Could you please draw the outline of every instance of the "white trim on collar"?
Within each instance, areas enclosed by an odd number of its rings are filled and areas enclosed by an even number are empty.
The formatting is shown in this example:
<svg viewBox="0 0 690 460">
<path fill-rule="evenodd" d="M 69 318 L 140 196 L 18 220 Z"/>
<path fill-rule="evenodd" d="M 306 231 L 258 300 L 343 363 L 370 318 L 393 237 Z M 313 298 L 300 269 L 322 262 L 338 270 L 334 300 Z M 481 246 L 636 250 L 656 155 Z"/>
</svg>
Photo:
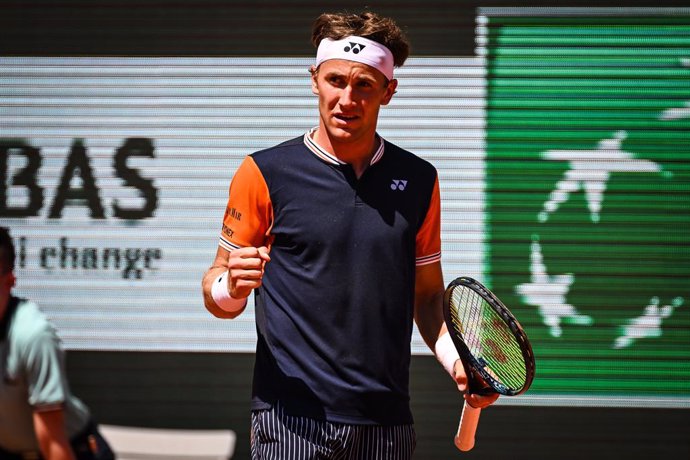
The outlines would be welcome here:
<svg viewBox="0 0 690 460">
<path fill-rule="evenodd" d="M 319 127 L 314 127 L 307 132 L 304 136 L 304 144 L 309 150 L 322 160 L 335 165 L 342 165 L 347 164 L 330 153 L 313 140 L 313 135 L 318 128 Z M 385 143 L 383 138 L 377 134 L 379 141 L 379 145 L 370 162 L 370 166 L 376 163 L 382 158 L 385 149 L 384 145 Z"/>
</svg>

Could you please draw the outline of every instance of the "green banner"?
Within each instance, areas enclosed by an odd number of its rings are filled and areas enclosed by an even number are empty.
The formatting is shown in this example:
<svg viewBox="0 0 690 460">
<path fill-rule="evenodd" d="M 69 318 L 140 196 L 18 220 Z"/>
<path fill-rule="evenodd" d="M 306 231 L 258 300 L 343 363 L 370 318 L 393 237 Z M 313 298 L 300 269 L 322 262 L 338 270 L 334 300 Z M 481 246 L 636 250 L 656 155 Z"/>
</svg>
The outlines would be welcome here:
<svg viewBox="0 0 690 460">
<path fill-rule="evenodd" d="M 600 15 L 593 14 L 528 16 L 512 14 L 483 16 L 483 39 L 487 70 L 487 258 L 486 277 L 493 291 L 512 309 L 531 337 L 537 361 L 537 376 L 529 394 L 648 398 L 666 397 L 690 401 L 690 15 Z"/>
</svg>

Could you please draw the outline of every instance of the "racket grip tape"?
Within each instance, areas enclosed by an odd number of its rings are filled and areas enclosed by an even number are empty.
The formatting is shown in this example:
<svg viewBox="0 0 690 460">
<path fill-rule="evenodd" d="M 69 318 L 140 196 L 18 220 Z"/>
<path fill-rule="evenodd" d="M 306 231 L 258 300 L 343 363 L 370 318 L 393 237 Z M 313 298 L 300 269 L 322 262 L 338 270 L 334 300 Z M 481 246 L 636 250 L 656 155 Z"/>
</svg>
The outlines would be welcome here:
<svg viewBox="0 0 690 460">
<path fill-rule="evenodd" d="M 462 451 L 469 451 L 474 447 L 475 441 L 475 435 L 479 419 L 481 412 L 481 408 L 476 408 L 470 405 L 465 401 L 457 432 L 454 441 L 457 448 Z"/>
</svg>

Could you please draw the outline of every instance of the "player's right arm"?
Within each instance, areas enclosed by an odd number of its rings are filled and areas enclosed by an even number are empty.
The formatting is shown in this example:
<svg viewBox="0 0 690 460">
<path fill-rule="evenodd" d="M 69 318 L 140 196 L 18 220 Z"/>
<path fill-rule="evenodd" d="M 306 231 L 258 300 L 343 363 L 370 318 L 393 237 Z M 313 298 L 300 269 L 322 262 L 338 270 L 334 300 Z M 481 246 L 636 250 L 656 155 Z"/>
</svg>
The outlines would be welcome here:
<svg viewBox="0 0 690 460">
<path fill-rule="evenodd" d="M 265 265 L 270 259 L 267 247 L 245 247 L 229 251 L 219 246 L 213 264 L 205 274 L 202 281 L 202 288 L 205 307 L 215 316 L 221 318 L 233 318 L 239 315 L 244 309 L 246 305 L 246 300 L 252 290 L 258 288 L 261 284 Z M 231 298 L 238 302 L 229 302 L 230 306 L 220 305 L 213 299 L 213 283 L 223 282 Z M 227 277 L 218 278 L 227 271 Z"/>
<path fill-rule="evenodd" d="M 228 202 L 226 207 L 219 239 L 219 244 L 214 261 L 202 278 L 202 288 L 204 304 L 207 310 L 215 316 L 222 318 L 235 318 L 245 309 L 247 296 L 261 285 L 265 264 L 270 260 L 269 251 L 273 218 L 273 210 L 267 185 L 261 172 L 250 155 L 242 163 L 235 173 L 230 186 Z"/>
</svg>

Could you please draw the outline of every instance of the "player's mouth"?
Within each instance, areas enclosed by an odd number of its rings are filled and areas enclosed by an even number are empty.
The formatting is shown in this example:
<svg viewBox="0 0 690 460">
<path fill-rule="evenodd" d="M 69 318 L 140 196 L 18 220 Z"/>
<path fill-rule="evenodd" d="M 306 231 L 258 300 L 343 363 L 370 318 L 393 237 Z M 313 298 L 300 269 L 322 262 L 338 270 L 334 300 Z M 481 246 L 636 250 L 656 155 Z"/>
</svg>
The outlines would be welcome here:
<svg viewBox="0 0 690 460">
<path fill-rule="evenodd" d="M 347 123 L 357 120 L 359 118 L 357 115 L 345 114 L 334 114 L 334 118 L 335 118 L 340 121 Z"/>
</svg>

